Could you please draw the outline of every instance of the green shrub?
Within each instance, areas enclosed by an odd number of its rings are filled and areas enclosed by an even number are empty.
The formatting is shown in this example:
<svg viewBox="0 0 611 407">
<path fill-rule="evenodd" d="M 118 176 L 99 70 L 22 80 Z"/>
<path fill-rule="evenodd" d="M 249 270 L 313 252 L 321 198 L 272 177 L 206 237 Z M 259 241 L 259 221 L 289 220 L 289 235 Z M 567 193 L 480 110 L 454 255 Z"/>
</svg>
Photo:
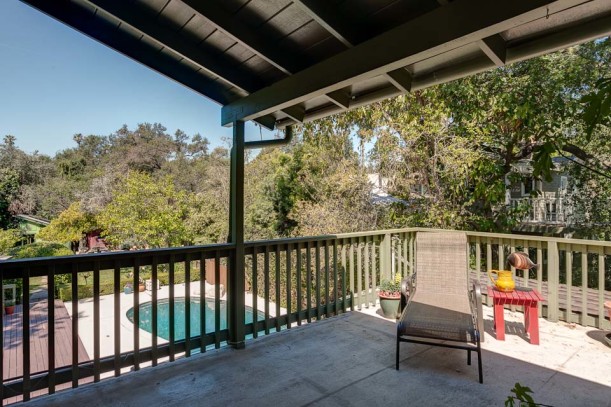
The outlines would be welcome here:
<svg viewBox="0 0 611 407">
<path fill-rule="evenodd" d="M 68 301 L 72 301 L 72 288 L 70 284 L 64 284 L 58 287 L 57 294 L 57 298 L 65 302 Z M 93 298 L 94 294 L 93 289 L 93 285 L 78 285 L 78 300 L 84 299 Z M 112 294 L 114 293 L 114 283 L 107 283 L 105 284 L 100 284 L 100 296 Z M 124 288 L 126 283 L 132 280 L 125 280 L 121 279 L 120 290 Z"/>
<path fill-rule="evenodd" d="M 49 257 L 73 255 L 73 252 L 68 248 L 60 243 L 46 242 L 37 242 L 13 248 L 6 253 L 14 258 L 12 259 L 22 259 L 40 257 Z"/>
<path fill-rule="evenodd" d="M 17 229 L 9 229 L 7 230 L 0 230 L 0 254 L 4 254 L 13 247 L 20 241 L 21 237 L 20 231 Z"/>
<path fill-rule="evenodd" d="M 56 275 L 56 298 L 64 301 L 72 301 L 71 274 Z M 87 284 L 83 284 L 82 273 L 79 273 L 78 300 L 82 299 L 93 298 L 93 277 L 87 278 Z M 109 274 L 105 273 L 101 275 L 100 288 L 100 296 L 114 294 L 114 278 Z M 121 273 L 119 289 L 122 291 L 127 283 L 134 284 L 133 277 L 131 273 Z M 177 267 L 174 274 L 175 284 L 181 284 L 185 282 L 185 275 L 184 268 Z M 161 286 L 169 284 L 169 271 L 158 271 L 158 279 Z M 140 274 L 141 280 L 146 280 L 151 278 L 150 270 L 143 269 Z M 199 269 L 191 270 L 191 282 L 199 281 Z M 62 281 L 57 281 L 59 277 Z M 137 290 L 137 283 L 135 286 Z"/>
</svg>

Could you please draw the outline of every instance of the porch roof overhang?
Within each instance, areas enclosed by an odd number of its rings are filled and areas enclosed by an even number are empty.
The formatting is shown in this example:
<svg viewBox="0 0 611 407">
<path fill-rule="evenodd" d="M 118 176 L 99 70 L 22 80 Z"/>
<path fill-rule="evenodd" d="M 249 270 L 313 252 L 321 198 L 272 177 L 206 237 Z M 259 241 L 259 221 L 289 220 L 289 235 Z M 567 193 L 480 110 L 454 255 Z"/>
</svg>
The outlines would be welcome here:
<svg viewBox="0 0 611 407">
<path fill-rule="evenodd" d="M 21 0 L 112 48 L 222 105 L 221 123 L 227 126 L 238 120 L 253 120 L 268 128 L 282 128 L 292 124 L 313 120 L 400 94 L 434 85 L 601 37 L 611 34 L 611 3 L 607 0 L 360 0 L 128 0 Z"/>
</svg>

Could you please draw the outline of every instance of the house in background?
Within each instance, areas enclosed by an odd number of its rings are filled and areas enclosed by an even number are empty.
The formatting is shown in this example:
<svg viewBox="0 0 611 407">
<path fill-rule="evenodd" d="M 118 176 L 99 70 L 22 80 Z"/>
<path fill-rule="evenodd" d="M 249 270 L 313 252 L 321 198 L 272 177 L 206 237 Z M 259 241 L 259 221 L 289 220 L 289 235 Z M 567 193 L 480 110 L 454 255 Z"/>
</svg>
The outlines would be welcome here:
<svg viewBox="0 0 611 407">
<path fill-rule="evenodd" d="M 553 158 L 554 169 L 552 171 L 552 178 L 550 182 L 532 176 L 532 167 L 529 160 L 522 161 L 516 165 L 516 170 L 527 177 L 521 182 L 512 184 L 507 182 L 508 186 L 506 194 L 506 204 L 515 207 L 520 205 L 527 204 L 529 209 L 521 224 L 513 230 L 517 233 L 567 237 L 571 236 L 571 218 L 573 210 L 567 198 L 569 178 L 565 169 L 568 160 L 562 157 Z"/>
<path fill-rule="evenodd" d="M 14 216 L 17 220 L 18 227 L 23 237 L 23 244 L 27 244 L 32 243 L 36 240 L 36 236 L 39 231 L 43 228 L 49 225 L 50 221 L 46 219 L 31 215 L 19 214 Z"/>
<path fill-rule="evenodd" d="M 77 249 L 78 253 L 96 253 L 105 252 L 109 250 L 107 246 L 106 242 L 101 236 L 101 230 L 96 230 L 92 231 L 86 232 L 81 240 L 78 244 L 78 248 Z"/>
<path fill-rule="evenodd" d="M 409 204 L 404 200 L 393 196 L 388 193 L 388 178 L 384 178 L 378 173 L 371 173 L 367 175 L 368 179 L 371 189 L 371 201 L 375 204 L 389 205 L 395 203 L 400 203 L 404 205 Z"/>
</svg>

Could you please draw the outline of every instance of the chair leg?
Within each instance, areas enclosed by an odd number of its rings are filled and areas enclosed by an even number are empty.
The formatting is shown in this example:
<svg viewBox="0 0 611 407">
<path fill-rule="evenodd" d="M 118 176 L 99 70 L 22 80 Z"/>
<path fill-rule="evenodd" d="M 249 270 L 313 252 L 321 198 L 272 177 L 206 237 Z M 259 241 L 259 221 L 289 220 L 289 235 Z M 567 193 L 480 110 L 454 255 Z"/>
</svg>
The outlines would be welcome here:
<svg viewBox="0 0 611 407">
<path fill-rule="evenodd" d="M 397 333 L 396 350 L 396 370 L 399 370 L 400 350 L 400 343 L 399 336 Z"/>
<path fill-rule="evenodd" d="M 481 346 L 479 341 L 479 339 L 477 343 L 478 347 L 478 351 L 477 349 L 478 357 L 478 364 L 479 376 L 479 380 L 480 384 L 483 384 L 483 376 L 482 363 L 481 350 Z"/>
<path fill-rule="evenodd" d="M 468 350 L 468 356 L 467 361 L 468 365 L 471 365 L 471 350 Z"/>
</svg>

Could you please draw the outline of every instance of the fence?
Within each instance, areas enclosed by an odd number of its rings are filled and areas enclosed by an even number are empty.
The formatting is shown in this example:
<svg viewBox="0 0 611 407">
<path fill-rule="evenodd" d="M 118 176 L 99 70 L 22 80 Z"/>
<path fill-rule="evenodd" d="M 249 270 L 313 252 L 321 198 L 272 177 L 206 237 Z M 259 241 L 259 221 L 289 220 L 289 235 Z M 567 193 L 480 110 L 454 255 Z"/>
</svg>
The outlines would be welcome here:
<svg viewBox="0 0 611 407">
<path fill-rule="evenodd" d="M 15 401 L 100 379 L 109 375 L 120 376 L 124 372 L 220 347 L 228 340 L 227 310 L 233 306 L 224 297 L 221 272 L 236 252 L 232 244 L 111 253 L 0 262 L 2 288 L 15 284 L 22 293 L 22 303 L 14 315 L 0 315 L 4 329 L 0 334 L 3 384 L 0 388 L 2 399 Z M 249 242 L 245 244 L 246 313 L 244 331 L 253 338 L 357 309 L 376 306 L 376 288 L 382 280 L 409 276 L 414 270 L 415 234 L 426 229 L 410 228 L 313 237 Z M 515 250 L 525 251 L 542 267 L 530 272 L 512 270 L 519 285 L 536 287 L 547 300 L 541 304 L 542 315 L 552 321 L 563 320 L 606 329 L 610 323 L 604 319 L 604 300 L 611 300 L 611 242 L 468 232 L 471 276 L 485 284 L 489 268 L 503 268 L 506 255 Z M 137 289 L 141 280 L 150 280 L 149 288 L 165 283 L 162 288 L 141 292 Z M 65 298 L 68 291 L 70 300 L 65 303 L 55 297 Z M 131 283 L 133 293 L 126 293 L 126 284 Z M 210 287 L 207 279 L 217 283 Z M 60 285 L 64 292 L 58 297 Z"/>
</svg>

